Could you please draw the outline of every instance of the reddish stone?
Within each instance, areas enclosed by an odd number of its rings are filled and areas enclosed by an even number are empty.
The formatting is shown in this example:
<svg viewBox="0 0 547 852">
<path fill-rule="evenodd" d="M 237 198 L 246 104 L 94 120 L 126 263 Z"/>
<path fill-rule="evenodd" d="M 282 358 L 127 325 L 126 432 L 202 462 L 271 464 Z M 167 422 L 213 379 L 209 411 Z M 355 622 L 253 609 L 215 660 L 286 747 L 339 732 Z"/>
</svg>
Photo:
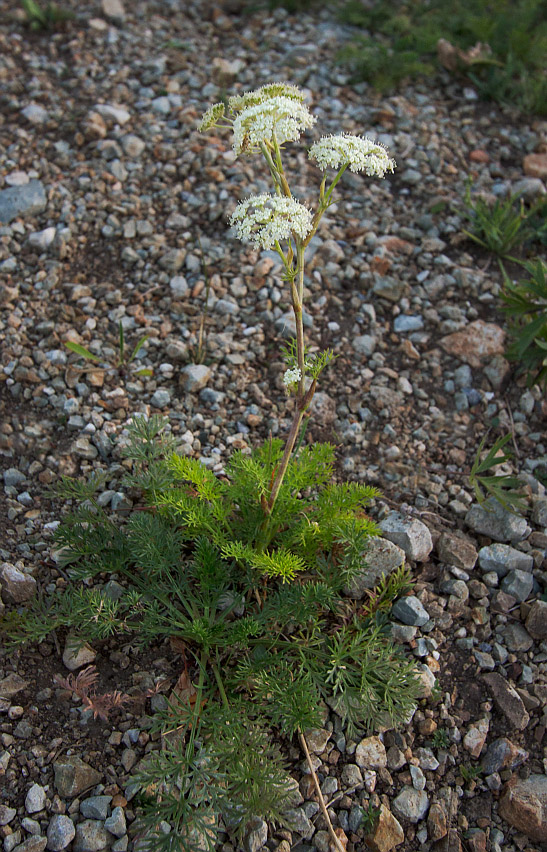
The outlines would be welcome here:
<svg viewBox="0 0 547 852">
<path fill-rule="evenodd" d="M 497 325 L 478 320 L 469 324 L 462 330 L 446 336 L 441 339 L 440 343 L 445 352 L 454 356 L 467 363 L 472 367 L 479 368 L 485 360 L 495 355 L 503 353 L 505 348 L 505 332 Z"/>
<path fill-rule="evenodd" d="M 472 162 L 488 164 L 490 162 L 490 158 L 487 152 L 482 149 L 476 149 L 471 151 L 469 157 Z"/>
<path fill-rule="evenodd" d="M 511 825 L 526 834 L 530 839 L 543 843 L 547 842 L 547 777 L 543 775 L 531 775 L 525 781 L 514 775 L 506 785 L 499 804 L 498 814 Z"/>
<path fill-rule="evenodd" d="M 525 174 L 530 177 L 539 178 L 543 180 L 547 179 L 547 153 L 531 153 L 526 156 L 523 161 L 523 169 Z"/>
</svg>

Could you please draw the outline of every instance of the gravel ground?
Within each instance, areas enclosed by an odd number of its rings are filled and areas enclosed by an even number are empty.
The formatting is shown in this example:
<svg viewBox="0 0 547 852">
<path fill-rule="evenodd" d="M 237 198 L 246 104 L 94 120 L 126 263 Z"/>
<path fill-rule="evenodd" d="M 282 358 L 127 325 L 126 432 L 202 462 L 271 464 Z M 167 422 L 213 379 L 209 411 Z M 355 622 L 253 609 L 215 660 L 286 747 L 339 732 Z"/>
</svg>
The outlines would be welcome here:
<svg viewBox="0 0 547 852">
<path fill-rule="evenodd" d="M 66 583 L 50 554 L 60 509 L 42 496 L 59 475 L 107 471 L 104 504 L 121 511 L 131 503 L 119 486 L 124 470 L 117 442 L 134 413 L 164 413 L 183 451 L 220 473 L 232 449 L 254 446 L 270 433 L 284 435 L 289 423 L 279 353 L 290 308 L 276 256 L 242 246 L 226 220 L 239 198 L 268 188 L 257 160 L 235 160 L 227 137 L 196 132 L 197 118 L 218 97 L 286 78 L 304 88 L 318 122 L 308 139 L 341 130 L 377 136 L 399 163 L 395 174 L 380 182 L 346 173 L 337 200 L 310 247 L 306 331 L 312 344 L 332 347 L 339 357 L 322 384 L 307 436 L 337 443 L 340 476 L 378 485 L 385 496 L 375 507 L 395 559 L 407 556 L 417 582 L 413 595 L 393 610 L 394 633 L 421 665 L 425 696 L 407 729 L 351 742 L 333 712 L 309 739 L 332 818 L 349 850 L 366 849 L 359 804 L 383 805 L 379 827 L 368 843 L 373 850 L 536 850 L 547 842 L 547 604 L 540 600 L 547 578 L 547 531 L 545 402 L 538 388 L 527 389 L 505 360 L 499 270 L 462 238 L 461 199 L 470 173 L 476 189 L 495 197 L 519 190 L 531 198 L 546 191 L 546 124 L 479 102 L 475 92 L 447 77 L 381 98 L 363 84 L 352 88 L 332 58 L 348 33 L 326 12 L 290 17 L 283 10 L 245 14 L 235 6 L 192 2 L 78 2 L 76 19 L 54 34 L 33 34 L 23 28 L 12 3 L 0 2 L 0 325 L 1 473 L 1 608 L 19 607 L 37 592 Z M 0 832 L 5 852 L 125 850 L 134 846 L 131 776 L 144 754 L 160 745 L 148 732 L 150 707 L 137 700 L 147 688 L 178 678 L 177 659 L 164 644 L 144 655 L 114 642 L 92 649 L 102 688 L 133 692 L 136 705 L 97 722 L 53 678 L 85 663 L 67 649 L 65 635 L 42 644 L 0 659 Z M 524 519 L 475 507 L 466 476 L 481 438 L 494 422 L 515 435 L 516 463 L 528 497 Z M 248 850 L 329 850 L 328 837 L 301 755 L 294 749 L 293 766 L 302 797 L 291 833 L 257 825 L 245 841 Z M 296 195 L 312 202 L 318 173 L 295 145 L 287 159 Z M 120 320 L 129 347 L 148 334 L 135 362 L 122 369 L 114 366 Z M 62 345 L 70 338 L 105 360 L 86 367 Z M 204 363 L 193 364 L 210 280 Z"/>
</svg>

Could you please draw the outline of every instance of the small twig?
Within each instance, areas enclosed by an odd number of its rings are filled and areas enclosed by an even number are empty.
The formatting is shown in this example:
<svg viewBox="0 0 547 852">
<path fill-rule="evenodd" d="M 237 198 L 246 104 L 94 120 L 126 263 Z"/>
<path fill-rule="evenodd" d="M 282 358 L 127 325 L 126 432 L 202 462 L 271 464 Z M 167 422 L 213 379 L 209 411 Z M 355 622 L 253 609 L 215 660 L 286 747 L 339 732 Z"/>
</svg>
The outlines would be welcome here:
<svg viewBox="0 0 547 852">
<path fill-rule="evenodd" d="M 334 830 L 332 824 L 320 787 L 318 779 L 312 764 L 310 754 L 304 734 L 299 729 L 298 734 L 300 743 L 303 749 L 318 798 L 321 811 L 327 823 L 328 832 L 338 852 L 346 852 Z"/>
</svg>

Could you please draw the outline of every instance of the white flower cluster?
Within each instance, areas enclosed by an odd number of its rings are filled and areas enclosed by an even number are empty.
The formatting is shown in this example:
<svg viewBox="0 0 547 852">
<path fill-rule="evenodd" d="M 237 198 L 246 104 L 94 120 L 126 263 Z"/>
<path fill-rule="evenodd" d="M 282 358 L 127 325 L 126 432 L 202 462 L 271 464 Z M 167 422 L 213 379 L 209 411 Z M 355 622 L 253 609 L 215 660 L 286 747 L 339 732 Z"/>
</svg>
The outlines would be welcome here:
<svg viewBox="0 0 547 852">
<path fill-rule="evenodd" d="M 264 194 L 250 197 L 238 204 L 230 219 L 230 224 L 234 226 L 240 239 L 245 240 L 250 240 L 258 247 L 269 249 L 273 247 L 276 241 L 288 239 L 293 234 L 303 238 L 312 230 L 312 214 L 306 207 L 292 198 Z"/>
<path fill-rule="evenodd" d="M 299 138 L 301 130 L 311 127 L 316 120 L 310 113 L 307 107 L 294 98 L 283 96 L 276 96 L 264 100 L 257 104 L 249 106 L 242 110 L 235 120 L 233 126 L 234 135 L 233 146 L 236 154 L 240 154 L 243 150 L 255 149 L 263 142 L 269 142 L 273 139 L 274 131 L 279 144 L 289 141 L 294 141 Z"/>
<path fill-rule="evenodd" d="M 301 377 L 301 370 L 297 367 L 286 369 L 283 378 L 283 382 L 285 386 L 289 389 L 295 385 L 300 381 Z"/>
<path fill-rule="evenodd" d="M 225 111 L 225 107 L 223 103 L 216 103 L 211 106 L 204 114 L 198 128 L 201 133 L 215 126 L 218 121 L 224 116 Z"/>
<path fill-rule="evenodd" d="M 383 177 L 387 171 L 393 172 L 395 161 L 389 157 L 386 148 L 382 145 L 367 138 L 346 134 L 341 134 L 324 137 L 310 148 L 309 157 L 315 160 L 322 171 L 329 167 L 338 169 L 347 164 L 352 172 L 364 171 L 369 176 Z"/>
<path fill-rule="evenodd" d="M 298 102 L 303 103 L 305 98 L 304 93 L 293 84 L 282 82 L 267 84 L 255 90 L 243 94 L 230 97 L 228 102 L 229 108 L 232 113 L 238 113 L 247 108 L 264 102 L 266 100 L 276 97 L 285 97 L 290 98 Z"/>
</svg>

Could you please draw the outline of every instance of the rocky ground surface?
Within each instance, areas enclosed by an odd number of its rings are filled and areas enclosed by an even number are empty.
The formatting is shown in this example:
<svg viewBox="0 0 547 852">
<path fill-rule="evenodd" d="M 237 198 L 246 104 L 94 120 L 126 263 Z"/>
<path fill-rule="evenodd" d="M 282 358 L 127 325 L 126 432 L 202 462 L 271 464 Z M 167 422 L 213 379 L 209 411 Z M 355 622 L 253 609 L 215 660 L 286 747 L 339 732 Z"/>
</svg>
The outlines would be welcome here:
<svg viewBox="0 0 547 852">
<path fill-rule="evenodd" d="M 406 557 L 417 581 L 413 593 L 393 609 L 394 633 L 421 665 L 425 696 L 408 727 L 353 742 L 345 737 L 336 714 L 325 714 L 324 728 L 308 736 L 325 798 L 348 851 L 366 848 L 360 805 L 381 807 L 379 823 L 366 840 L 372 850 L 533 851 L 547 843 L 547 607 L 547 529 L 545 403 L 538 388 L 527 389 L 504 358 L 505 338 L 498 267 L 462 238 L 462 199 L 469 174 L 478 190 L 493 196 L 521 190 L 528 198 L 546 191 L 546 124 L 479 102 L 473 89 L 448 78 L 379 98 L 364 83 L 353 88 L 332 59 L 348 32 L 327 12 L 290 17 L 284 11 L 247 13 L 197 2 L 80 2 L 76 18 L 56 33 L 26 31 L 8 0 L 0 3 L 0 225 L 1 337 L 1 609 L 19 608 L 38 592 L 64 586 L 67 579 L 51 558 L 52 538 L 62 508 L 45 499 L 44 490 L 62 474 L 108 473 L 102 503 L 119 512 L 131 502 L 119 485 L 125 468 L 116 442 L 135 413 L 166 414 L 182 450 L 220 473 L 230 453 L 287 430 L 288 413 L 281 380 L 280 343 L 290 327 L 289 303 L 276 256 L 251 250 L 236 240 L 226 221 L 238 198 L 268 187 L 257 160 L 235 160 L 227 137 L 197 134 L 197 118 L 218 96 L 286 78 L 305 88 L 318 123 L 309 138 L 340 130 L 373 134 L 388 146 L 399 168 L 383 182 L 346 174 L 338 198 L 310 249 L 306 325 L 312 345 L 332 347 L 338 356 L 318 393 L 308 436 L 337 443 L 340 476 L 379 485 L 385 497 L 374 509 L 388 541 L 378 549 L 375 565 L 389 568 Z M 167 645 L 141 652 L 109 642 L 75 658 L 65 635 L 0 658 L 0 831 L 5 852 L 125 850 L 134 846 L 134 772 L 143 756 L 160 745 L 148 732 L 152 706 L 141 697 L 159 682 L 172 683 L 180 673 Z M 477 507 L 466 477 L 480 440 L 492 425 L 512 433 L 528 505 L 523 517 Z M 293 768 L 302 792 L 290 832 L 257 823 L 246 839 L 246 850 L 329 850 L 328 837 L 302 757 L 295 749 Z M 116 688 L 135 695 L 135 704 L 101 723 L 53 679 L 94 660 L 103 691 Z M 296 195 L 312 202 L 318 174 L 296 145 L 288 160 Z M 116 367 L 118 322 L 122 323 L 128 348 L 148 334 L 134 364 Z M 84 344 L 104 361 L 85 365 L 63 346 L 68 339 Z M 207 292 L 206 352 L 196 365 Z"/>
</svg>

